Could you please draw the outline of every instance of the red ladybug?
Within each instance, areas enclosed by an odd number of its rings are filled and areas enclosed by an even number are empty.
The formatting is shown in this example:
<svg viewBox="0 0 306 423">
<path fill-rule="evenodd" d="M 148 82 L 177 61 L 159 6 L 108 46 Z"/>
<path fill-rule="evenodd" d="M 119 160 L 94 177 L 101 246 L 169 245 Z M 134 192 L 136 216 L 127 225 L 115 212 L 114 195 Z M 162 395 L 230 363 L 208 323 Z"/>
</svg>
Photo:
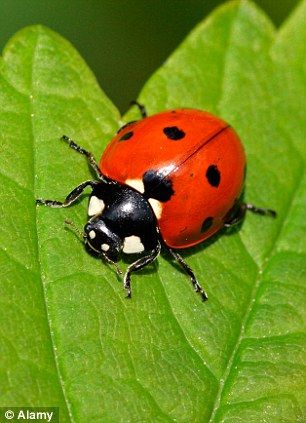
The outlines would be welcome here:
<svg viewBox="0 0 306 423">
<path fill-rule="evenodd" d="M 178 263 L 190 277 L 195 290 L 201 294 L 203 300 L 207 299 L 207 295 L 198 282 L 193 272 L 176 250 L 195 245 L 210 237 L 222 228 L 231 226 L 240 222 L 248 210 L 264 215 L 277 216 L 273 210 L 259 208 L 243 202 L 242 197 L 244 185 L 246 162 L 243 146 L 236 133 L 227 123 L 207 112 L 191 109 L 178 109 L 164 112 L 148 117 L 144 107 L 135 101 L 142 115 L 142 120 L 130 122 L 122 127 L 111 141 L 104 152 L 98 165 L 92 155 L 66 136 L 62 137 L 73 149 L 86 156 L 91 166 L 97 174 L 97 180 L 84 182 L 75 188 L 66 198 L 64 202 L 38 199 L 36 203 L 52 207 L 66 207 L 76 202 L 86 187 L 91 186 L 88 210 L 89 219 L 84 229 L 85 244 L 90 250 L 113 265 L 118 261 L 121 253 L 143 255 L 129 266 L 124 277 L 124 287 L 127 292 L 127 297 L 131 297 L 131 273 L 144 267 L 156 259 L 162 247 L 168 250 Z"/>
</svg>

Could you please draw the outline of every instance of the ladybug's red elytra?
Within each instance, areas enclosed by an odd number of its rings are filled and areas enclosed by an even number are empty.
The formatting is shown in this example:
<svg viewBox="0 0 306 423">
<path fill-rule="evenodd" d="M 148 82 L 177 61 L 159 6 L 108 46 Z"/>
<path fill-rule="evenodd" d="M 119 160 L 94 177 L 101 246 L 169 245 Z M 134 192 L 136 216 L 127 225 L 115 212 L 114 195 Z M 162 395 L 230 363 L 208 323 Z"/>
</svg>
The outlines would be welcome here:
<svg viewBox="0 0 306 423">
<path fill-rule="evenodd" d="M 243 201 L 242 197 L 245 177 L 246 159 L 242 144 L 236 133 L 227 123 L 207 112 L 193 109 L 178 109 L 159 113 L 148 117 L 143 105 L 133 102 L 140 110 L 143 119 L 127 123 L 122 127 L 108 145 L 101 157 L 99 166 L 90 153 L 65 136 L 61 138 L 68 143 L 71 148 L 84 155 L 97 175 L 97 180 L 89 180 L 82 183 L 69 194 L 63 202 L 50 200 L 36 199 L 37 204 L 57 208 L 67 207 L 76 202 L 86 187 L 91 186 L 88 210 L 89 219 L 84 228 L 84 241 L 89 250 L 108 262 L 114 264 L 119 260 L 121 253 L 143 255 L 128 267 L 124 277 L 124 287 L 127 293 L 127 297 L 131 297 L 131 273 L 141 269 L 156 259 L 162 248 L 166 249 L 189 276 L 196 292 L 200 293 L 203 300 L 207 300 L 207 295 L 200 285 L 192 270 L 185 262 L 177 250 L 198 244 L 223 228 L 237 224 L 243 219 L 247 209 L 262 215 L 276 216 L 275 211 L 256 207 Z"/>
</svg>

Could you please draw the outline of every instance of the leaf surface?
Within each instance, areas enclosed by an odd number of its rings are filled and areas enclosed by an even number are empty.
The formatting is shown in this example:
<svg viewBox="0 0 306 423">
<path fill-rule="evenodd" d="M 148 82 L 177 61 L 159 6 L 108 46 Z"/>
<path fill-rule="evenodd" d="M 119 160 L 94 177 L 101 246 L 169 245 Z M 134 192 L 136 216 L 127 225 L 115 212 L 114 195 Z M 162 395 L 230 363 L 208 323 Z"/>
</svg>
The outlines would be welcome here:
<svg viewBox="0 0 306 423">
<path fill-rule="evenodd" d="M 1 64 L 0 89 L 1 150 L 3 154 L 0 179 L 2 217 L 0 263 L 2 276 L 0 287 L 2 295 L 0 347 L 2 359 L 0 369 L 2 384 L 1 405 L 60 405 L 61 422 L 134 421 L 178 422 L 302 421 L 305 398 L 303 368 L 305 349 L 305 295 L 303 283 L 306 275 L 305 212 L 306 189 L 304 168 L 305 152 L 305 72 L 305 1 L 277 33 L 260 10 L 247 1 L 230 3 L 218 9 L 194 30 L 164 65 L 146 84 L 140 96 L 151 114 L 160 110 L 184 106 L 209 110 L 230 122 L 243 139 L 248 158 L 246 200 L 255 204 L 277 209 L 277 220 L 248 214 L 240 231 L 186 251 L 184 256 L 208 291 L 209 301 L 203 305 L 192 291 L 186 278 L 164 256 L 157 264 L 133 277 L 133 301 L 125 301 L 121 284 L 112 270 L 84 252 L 77 236 L 62 224 L 67 216 L 81 229 L 86 219 L 86 201 L 66 210 L 35 209 L 34 197 L 62 199 L 78 183 L 92 177 L 83 159 L 57 139 L 64 133 L 98 156 L 121 122 L 118 112 L 102 92 L 81 58 L 65 40 L 43 27 L 32 27 L 19 32 L 6 47 Z M 136 111 L 131 109 L 125 120 L 137 117 Z"/>
</svg>

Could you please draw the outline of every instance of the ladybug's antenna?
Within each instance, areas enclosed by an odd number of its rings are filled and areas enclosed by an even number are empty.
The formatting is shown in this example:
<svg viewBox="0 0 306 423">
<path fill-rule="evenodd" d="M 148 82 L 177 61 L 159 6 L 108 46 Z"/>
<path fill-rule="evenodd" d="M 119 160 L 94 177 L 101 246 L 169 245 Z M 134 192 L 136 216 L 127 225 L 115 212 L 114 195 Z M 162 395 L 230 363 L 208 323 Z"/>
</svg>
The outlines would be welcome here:
<svg viewBox="0 0 306 423">
<path fill-rule="evenodd" d="M 88 238 L 87 237 L 86 233 L 80 231 L 78 227 L 70 220 L 69 219 L 65 219 L 65 224 L 70 225 L 73 229 L 80 237 L 80 238 L 84 239 Z"/>
<path fill-rule="evenodd" d="M 122 270 L 120 268 L 116 263 L 107 257 L 105 253 L 102 252 L 102 255 L 106 262 L 109 264 L 114 266 L 116 270 L 116 273 L 119 275 L 117 276 L 122 276 L 123 274 Z"/>
</svg>

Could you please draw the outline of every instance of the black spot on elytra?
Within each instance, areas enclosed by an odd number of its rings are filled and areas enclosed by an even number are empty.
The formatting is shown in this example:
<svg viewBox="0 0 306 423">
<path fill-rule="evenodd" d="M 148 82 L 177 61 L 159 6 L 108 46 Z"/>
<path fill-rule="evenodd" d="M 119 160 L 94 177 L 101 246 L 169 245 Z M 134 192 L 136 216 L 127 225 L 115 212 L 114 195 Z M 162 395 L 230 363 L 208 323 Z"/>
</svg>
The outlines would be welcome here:
<svg viewBox="0 0 306 423">
<path fill-rule="evenodd" d="M 213 222 L 213 218 L 211 217 L 207 217 L 203 222 L 203 223 L 201 227 L 201 233 L 205 232 L 206 231 L 212 226 Z"/>
<path fill-rule="evenodd" d="M 174 126 L 170 127 L 165 127 L 163 130 L 164 134 L 166 135 L 168 139 L 175 140 L 179 140 L 185 137 L 185 132 L 177 127 L 178 126 Z"/>
<path fill-rule="evenodd" d="M 207 169 L 206 173 L 206 177 L 210 185 L 214 187 L 218 187 L 220 183 L 221 177 L 221 175 L 219 170 L 216 165 L 210 165 Z"/>
<path fill-rule="evenodd" d="M 169 178 L 165 177 L 157 171 L 153 170 L 149 170 L 144 173 L 143 177 L 144 189 L 144 196 L 147 198 L 153 198 L 159 201 L 164 202 L 168 201 L 174 193 L 172 186 L 172 182 Z"/>
<path fill-rule="evenodd" d="M 121 136 L 122 137 L 118 140 L 122 141 L 125 140 L 129 140 L 133 135 L 134 134 L 133 131 L 130 131 Z"/>
</svg>

